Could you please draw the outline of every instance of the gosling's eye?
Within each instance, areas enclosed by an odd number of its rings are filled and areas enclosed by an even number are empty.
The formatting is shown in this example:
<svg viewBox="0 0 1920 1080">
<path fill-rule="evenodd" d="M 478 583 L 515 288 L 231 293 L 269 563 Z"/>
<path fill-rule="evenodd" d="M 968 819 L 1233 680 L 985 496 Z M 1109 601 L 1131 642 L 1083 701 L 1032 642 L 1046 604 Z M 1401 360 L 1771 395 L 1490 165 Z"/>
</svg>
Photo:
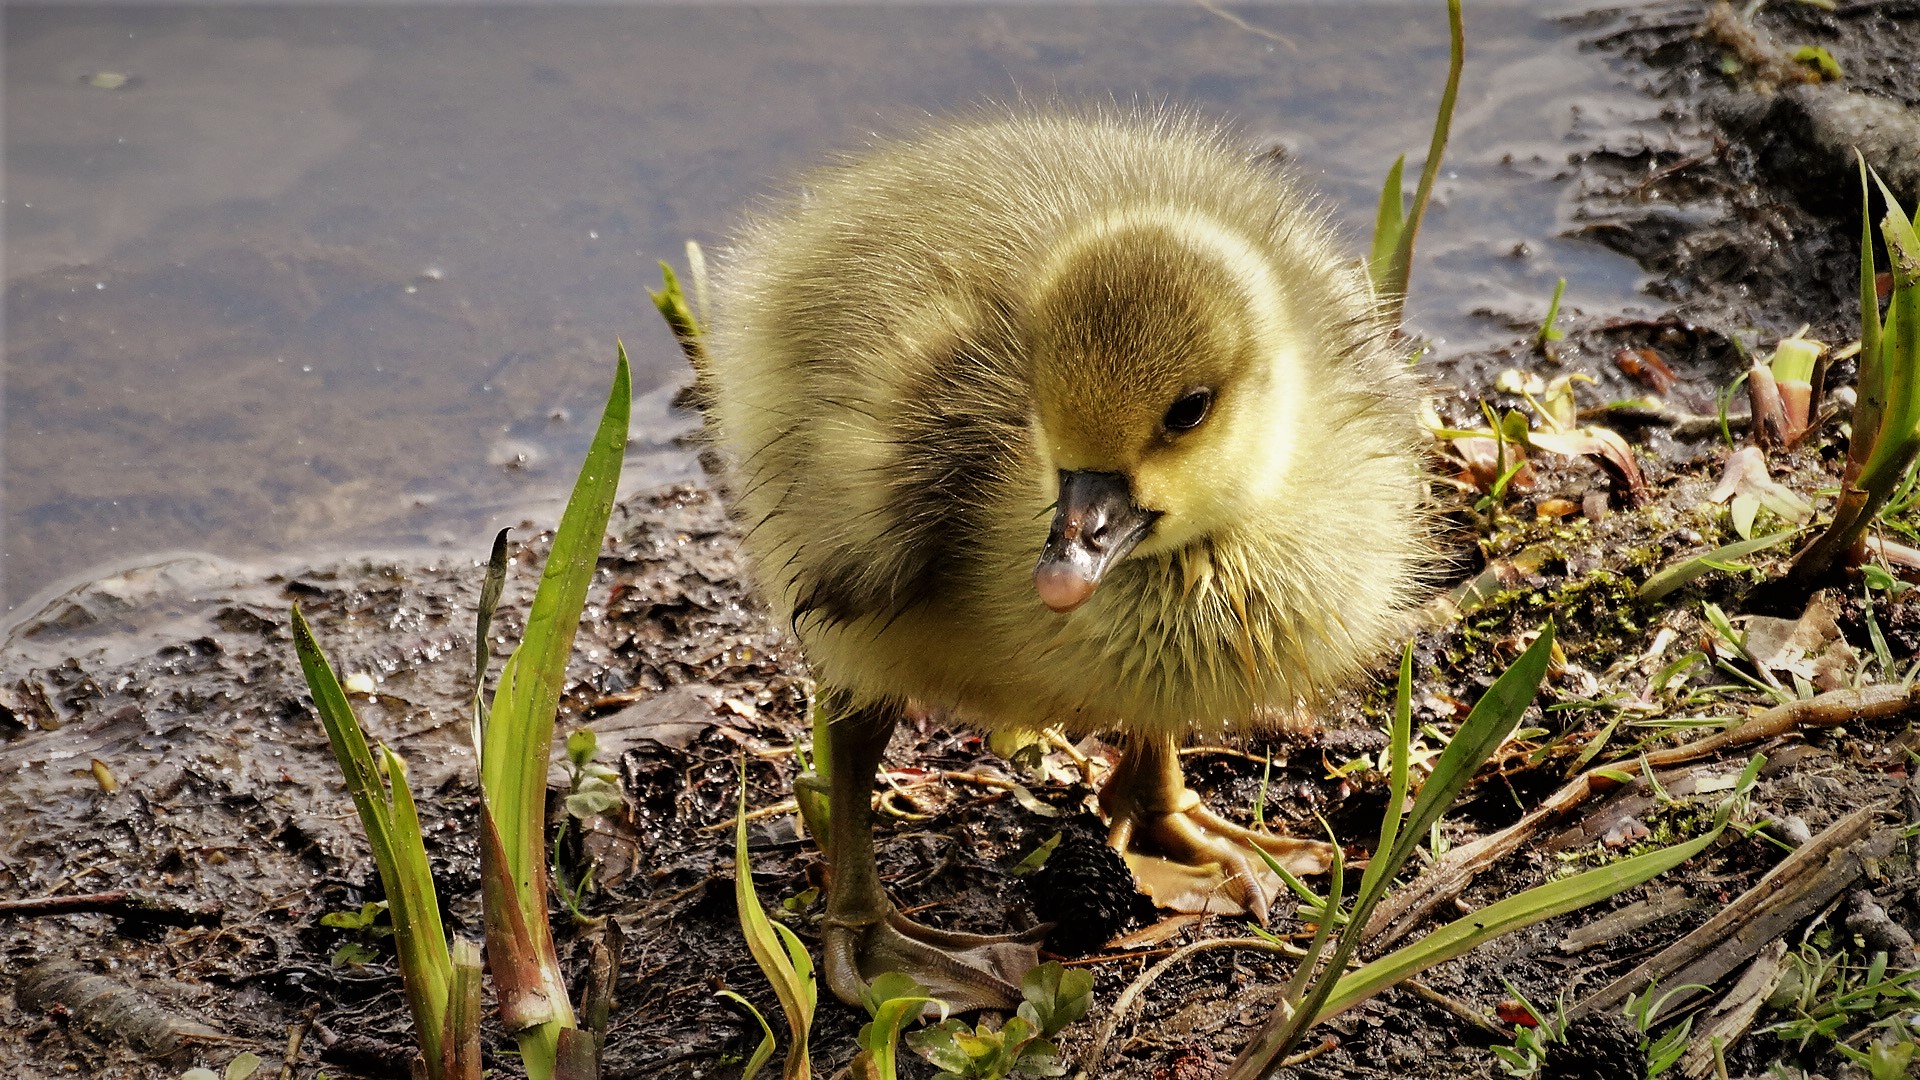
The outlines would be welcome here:
<svg viewBox="0 0 1920 1080">
<path fill-rule="evenodd" d="M 1209 389 L 1200 389 L 1187 394 L 1175 401 L 1163 416 L 1163 427 L 1170 432 L 1186 432 L 1198 427 L 1207 417 L 1213 398 L 1213 392 Z"/>
</svg>

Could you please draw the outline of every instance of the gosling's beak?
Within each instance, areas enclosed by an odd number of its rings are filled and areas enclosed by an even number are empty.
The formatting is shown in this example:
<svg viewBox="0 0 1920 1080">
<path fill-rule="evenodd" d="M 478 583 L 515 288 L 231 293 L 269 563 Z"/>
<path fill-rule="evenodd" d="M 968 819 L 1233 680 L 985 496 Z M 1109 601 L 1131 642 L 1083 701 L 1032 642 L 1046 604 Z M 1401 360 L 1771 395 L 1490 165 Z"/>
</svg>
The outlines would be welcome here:
<svg viewBox="0 0 1920 1080">
<path fill-rule="evenodd" d="M 1160 513 L 1134 506 L 1128 478 L 1120 473 L 1065 471 L 1060 472 L 1059 499 L 1047 542 L 1034 572 L 1034 584 L 1043 601 L 1055 612 L 1069 612 L 1085 602 L 1094 592 L 1105 572 L 1147 536 Z"/>
</svg>

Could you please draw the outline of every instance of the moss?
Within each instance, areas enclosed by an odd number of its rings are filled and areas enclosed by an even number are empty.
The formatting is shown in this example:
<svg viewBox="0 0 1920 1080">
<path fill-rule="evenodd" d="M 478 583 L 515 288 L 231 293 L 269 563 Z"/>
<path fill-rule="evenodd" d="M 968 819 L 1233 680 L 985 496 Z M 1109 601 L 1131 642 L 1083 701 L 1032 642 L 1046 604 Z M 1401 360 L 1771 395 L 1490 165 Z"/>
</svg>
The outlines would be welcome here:
<svg viewBox="0 0 1920 1080">
<path fill-rule="evenodd" d="M 1540 586 L 1522 586 L 1498 592 L 1460 622 L 1455 643 L 1446 651 L 1450 665 L 1481 657 L 1487 644 L 1534 629 L 1551 615 L 1560 631 L 1560 639 L 1567 654 L 1599 667 L 1638 645 L 1646 630 L 1643 612 L 1635 606 L 1636 583 L 1623 574 L 1610 568 L 1597 568 L 1577 577 L 1548 582 Z"/>
</svg>

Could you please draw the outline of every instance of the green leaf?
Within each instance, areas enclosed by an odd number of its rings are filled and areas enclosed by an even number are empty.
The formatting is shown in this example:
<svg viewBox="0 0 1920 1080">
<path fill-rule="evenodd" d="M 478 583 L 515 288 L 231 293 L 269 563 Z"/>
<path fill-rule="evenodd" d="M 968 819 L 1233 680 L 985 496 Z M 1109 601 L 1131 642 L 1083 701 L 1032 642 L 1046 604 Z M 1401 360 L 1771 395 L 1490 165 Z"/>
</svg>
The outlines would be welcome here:
<svg viewBox="0 0 1920 1080">
<path fill-rule="evenodd" d="M 596 785 L 582 790 L 565 798 L 565 812 L 573 818 L 582 819 L 605 813 L 610 810 L 623 804 L 624 800 L 618 789 Z"/>
<path fill-rule="evenodd" d="M 1802 45 L 1793 51 L 1792 58 L 1796 61 L 1810 66 L 1818 70 L 1825 81 L 1838 81 L 1844 78 L 1844 73 L 1839 63 L 1828 50 L 1820 46 Z"/>
<path fill-rule="evenodd" d="M 766 1019 L 754 1005 L 735 991 L 723 989 L 717 992 L 719 996 L 736 1002 L 747 1010 L 762 1028 L 763 1038 L 749 1058 L 739 1080 L 753 1080 L 771 1057 L 776 1045 L 772 1030 Z"/>
<path fill-rule="evenodd" d="M 545 832 L 546 778 L 552 754 L 553 725 L 576 632 L 596 570 L 621 473 L 632 401 L 630 366 L 623 346 L 618 346 L 616 369 L 600 421 L 559 524 L 529 612 L 523 639 L 506 661 L 482 737 L 481 767 L 483 799 L 497 829 L 506 871 L 534 959 L 538 963 L 553 1018 L 515 1033 L 530 1080 L 545 1080 L 553 1071 L 560 1031 L 576 1024 L 555 956 L 548 919 Z"/>
<path fill-rule="evenodd" d="M 406 999 L 415 1022 L 416 1038 L 426 1061 L 439 1061 L 448 987 L 452 977 L 452 963 L 417 816 L 406 782 L 404 762 L 382 746 L 381 752 L 392 787 L 388 787 L 345 692 L 296 604 L 290 612 L 295 649 L 318 713 L 364 829 L 387 898 Z"/>
<path fill-rule="evenodd" d="M 1565 333 L 1556 327 L 1556 323 L 1567 280 L 1563 277 L 1557 280 L 1547 313 L 1540 329 L 1536 335 L 1535 344 L 1537 348 L 1543 348 L 1547 343 L 1564 339 Z"/>
<path fill-rule="evenodd" d="M 858 1031 L 857 1042 L 866 1052 L 880 1080 L 897 1080 L 897 1044 L 901 1029 L 930 1005 L 936 1006 L 943 1021 L 947 1014 L 946 1005 L 927 995 L 926 990 L 910 977 L 898 972 L 885 972 L 871 981 L 863 993 L 863 1002 L 873 1020 Z"/>
<path fill-rule="evenodd" d="M 1036 870 L 1043 866 L 1047 860 L 1062 842 L 1063 834 L 1055 833 L 1015 865 L 1010 872 L 1014 876 L 1023 876 Z"/>
<path fill-rule="evenodd" d="M 1920 238 L 1896 198 L 1876 174 L 1871 174 L 1888 206 L 1879 229 L 1888 249 L 1894 293 L 1877 344 L 1879 377 L 1884 389 L 1884 407 L 1873 448 L 1861 473 L 1859 485 L 1870 490 L 1883 486 L 1889 491 L 1893 485 L 1884 475 L 1891 471 L 1903 472 L 1913 457 L 1916 427 L 1920 425 Z M 1863 262 L 1863 301 L 1869 294 L 1864 281 L 1871 252 Z M 1863 308 L 1863 331 L 1868 311 L 1877 312 L 1877 296 L 1871 308 Z M 1861 360 L 1865 372 L 1867 342 L 1863 334 Z"/>
<path fill-rule="evenodd" d="M 789 1080 L 806 1080 L 810 1075 L 808 1046 L 817 993 L 811 961 L 804 946 L 789 929 L 768 919 L 753 888 L 747 841 L 746 774 L 744 757 L 740 764 L 740 780 L 735 835 L 735 890 L 738 919 L 751 954 L 772 986 L 788 1022 L 793 1041 L 786 1060 L 785 1077 Z"/>
<path fill-rule="evenodd" d="M 1405 198 L 1402 179 L 1405 157 L 1402 153 L 1388 171 L 1379 199 L 1368 266 L 1370 278 L 1377 294 L 1383 293 L 1394 276 L 1393 258 L 1405 224 Z"/>
<path fill-rule="evenodd" d="M 1093 980 L 1088 972 L 1078 968 L 1070 969 L 1051 961 L 1029 970 L 1022 980 L 1023 1002 L 1017 1014 L 1025 1018 L 1043 1035 L 1050 1037 L 1087 1014 L 1091 1004 Z"/>
<path fill-rule="evenodd" d="M 1396 689 L 1395 706 L 1389 731 L 1390 768 L 1388 802 L 1382 817 L 1380 833 L 1374 849 L 1376 853 L 1391 852 L 1395 846 L 1410 784 L 1411 746 L 1411 706 L 1413 643 L 1410 639 L 1404 649 Z M 1385 893 L 1387 861 L 1382 859 L 1371 860 L 1363 873 L 1358 896 L 1365 897 Z"/>
<path fill-rule="evenodd" d="M 1390 322 L 1397 327 L 1402 317 L 1417 235 L 1444 157 L 1464 65 L 1464 24 L 1460 0 L 1448 0 L 1450 54 L 1447 79 L 1442 92 L 1426 158 L 1404 226 L 1400 229 L 1386 281 L 1380 292 L 1388 299 Z"/>
<path fill-rule="evenodd" d="M 1438 759 L 1419 792 L 1414 805 L 1392 846 L 1375 887 L 1380 890 L 1405 862 L 1429 828 L 1459 796 L 1481 766 L 1518 723 L 1537 692 L 1550 660 L 1555 628 L 1549 620 L 1532 643 L 1480 698 Z"/>
<path fill-rule="evenodd" d="M 1741 557 L 1779 545 L 1801 534 L 1804 529 L 1790 529 L 1768 535 L 1735 542 L 1684 559 L 1649 577 L 1637 591 L 1636 598 L 1643 602 L 1653 602 L 1713 570 L 1729 565 Z"/>
<path fill-rule="evenodd" d="M 1341 978 L 1315 1018 L 1325 1020 L 1404 980 L 1505 933 L 1596 903 L 1672 869 L 1709 847 L 1725 830 L 1726 818 L 1723 814 L 1708 832 L 1695 840 L 1624 860 L 1544 885 L 1496 902 Z"/>
</svg>

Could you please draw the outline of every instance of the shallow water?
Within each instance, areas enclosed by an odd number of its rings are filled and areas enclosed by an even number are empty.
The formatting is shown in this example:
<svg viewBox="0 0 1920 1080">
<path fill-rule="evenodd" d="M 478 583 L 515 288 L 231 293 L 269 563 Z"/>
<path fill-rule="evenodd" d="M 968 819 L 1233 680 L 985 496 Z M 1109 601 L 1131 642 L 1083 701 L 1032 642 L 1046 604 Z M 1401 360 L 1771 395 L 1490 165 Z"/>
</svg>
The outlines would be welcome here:
<svg viewBox="0 0 1920 1080">
<path fill-rule="evenodd" d="M 694 475 L 698 467 L 673 440 L 690 425 L 668 405 L 683 363 L 641 293 L 688 236 L 717 243 L 740 208 L 825 151 L 956 104 L 1012 98 L 1180 102 L 1237 120 L 1250 144 L 1282 142 L 1353 230 L 1358 252 L 1384 167 L 1401 151 L 1419 161 L 1446 64 L 1443 5 L 846 6 L 81 8 L 5 7 L 5 379 L 0 596 L 10 610 L 76 576 L 182 549 L 239 557 L 307 549 L 425 544 L 482 554 L 491 529 L 546 510 L 576 468 L 620 337 L 633 355 L 638 401 L 628 489 Z M 1411 321 L 1448 349 L 1510 336 L 1506 315 L 1539 316 L 1556 275 L 1568 277 L 1571 306 L 1610 311 L 1635 302 L 1642 275 L 1623 257 L 1556 234 L 1570 225 L 1571 198 L 1556 177 L 1597 128 L 1633 124 L 1655 111 L 1543 5 L 1474 5 L 1469 12 L 1470 60 L 1447 171 L 1423 236 Z"/>
</svg>

